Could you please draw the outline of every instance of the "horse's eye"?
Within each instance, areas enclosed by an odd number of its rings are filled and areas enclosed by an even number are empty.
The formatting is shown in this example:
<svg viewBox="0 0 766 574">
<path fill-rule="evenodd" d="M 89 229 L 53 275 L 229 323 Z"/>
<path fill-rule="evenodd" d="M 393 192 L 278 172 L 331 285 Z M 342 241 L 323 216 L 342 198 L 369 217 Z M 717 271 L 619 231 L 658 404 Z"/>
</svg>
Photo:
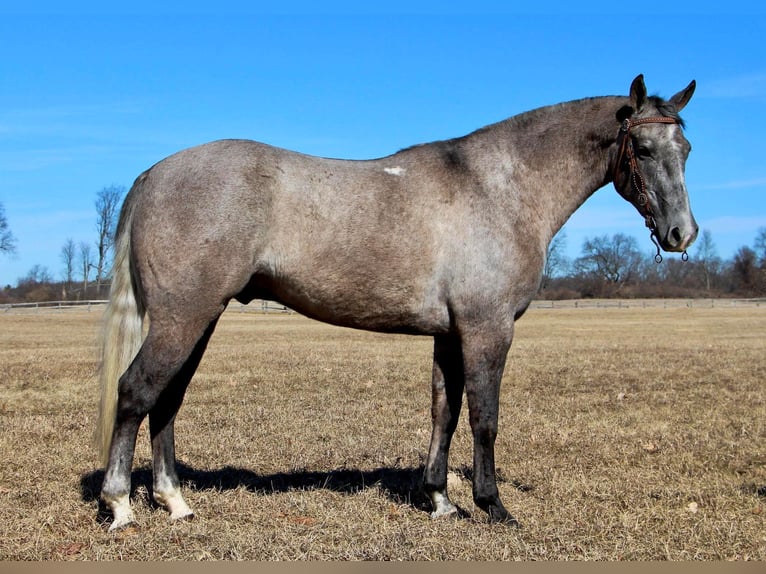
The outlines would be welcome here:
<svg viewBox="0 0 766 574">
<path fill-rule="evenodd" d="M 637 149 L 637 153 L 638 157 L 642 159 L 651 157 L 651 151 L 648 147 L 640 145 L 639 145 Z"/>
</svg>

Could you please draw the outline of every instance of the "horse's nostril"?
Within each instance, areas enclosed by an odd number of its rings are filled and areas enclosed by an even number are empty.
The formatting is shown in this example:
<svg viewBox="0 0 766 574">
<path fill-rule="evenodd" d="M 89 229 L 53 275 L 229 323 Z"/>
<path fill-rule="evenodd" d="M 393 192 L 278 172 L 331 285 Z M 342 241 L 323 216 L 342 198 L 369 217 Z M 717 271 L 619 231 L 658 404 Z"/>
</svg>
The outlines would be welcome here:
<svg viewBox="0 0 766 574">
<path fill-rule="evenodd" d="M 680 229 L 678 227 L 674 227 L 670 229 L 668 235 L 669 243 L 675 246 L 679 244 L 683 239 Z"/>
</svg>

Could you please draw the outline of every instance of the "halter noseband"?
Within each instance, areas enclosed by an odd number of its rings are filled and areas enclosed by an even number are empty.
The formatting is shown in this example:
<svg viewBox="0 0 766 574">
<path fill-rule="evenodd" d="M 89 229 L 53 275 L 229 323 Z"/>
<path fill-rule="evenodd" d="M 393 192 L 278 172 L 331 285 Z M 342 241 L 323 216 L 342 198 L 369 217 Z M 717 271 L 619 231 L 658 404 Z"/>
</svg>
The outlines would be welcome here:
<svg viewBox="0 0 766 574">
<path fill-rule="evenodd" d="M 656 116 L 636 119 L 627 118 L 623 122 L 617 137 L 618 154 L 613 170 L 613 183 L 618 192 L 623 195 L 622 191 L 617 187 L 617 179 L 621 166 L 626 158 L 628 162 L 630 186 L 635 195 L 625 197 L 633 203 L 644 217 L 646 225 L 650 231 L 650 238 L 657 248 L 655 259 L 658 263 L 662 261 L 656 224 L 647 192 L 644 178 L 640 171 L 630 133 L 632 127 L 645 124 L 654 123 L 675 124 L 679 123 L 677 119 L 665 116 Z M 685 261 L 688 257 L 684 251 Z"/>
</svg>

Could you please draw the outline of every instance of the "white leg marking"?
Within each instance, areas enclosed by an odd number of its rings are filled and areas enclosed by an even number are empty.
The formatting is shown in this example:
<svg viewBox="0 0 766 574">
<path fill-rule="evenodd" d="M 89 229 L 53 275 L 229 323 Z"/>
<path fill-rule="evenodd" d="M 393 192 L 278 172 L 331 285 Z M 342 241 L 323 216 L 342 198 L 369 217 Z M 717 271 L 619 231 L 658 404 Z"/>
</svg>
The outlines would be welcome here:
<svg viewBox="0 0 766 574">
<path fill-rule="evenodd" d="M 184 500 L 179 489 L 168 492 L 154 492 L 154 498 L 157 503 L 165 507 L 170 513 L 171 520 L 176 520 L 188 518 L 193 518 L 194 513 Z"/>
<path fill-rule="evenodd" d="M 109 532 L 113 532 L 121 529 L 135 523 L 135 516 L 130 506 L 129 495 L 124 495 L 115 498 L 105 499 L 104 501 L 108 506 L 112 512 L 113 516 L 113 522 L 109 528 Z"/>
<path fill-rule="evenodd" d="M 431 514 L 431 518 L 435 519 L 456 514 L 458 510 L 456 506 L 452 504 L 447 495 L 446 492 L 431 492 L 430 496 L 434 510 Z"/>
</svg>

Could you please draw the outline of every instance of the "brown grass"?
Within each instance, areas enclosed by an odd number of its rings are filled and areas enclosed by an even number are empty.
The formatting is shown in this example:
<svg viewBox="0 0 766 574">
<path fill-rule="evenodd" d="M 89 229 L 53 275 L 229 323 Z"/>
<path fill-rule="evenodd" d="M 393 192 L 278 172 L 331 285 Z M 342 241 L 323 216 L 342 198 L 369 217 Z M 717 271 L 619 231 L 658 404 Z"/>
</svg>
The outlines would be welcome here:
<svg viewBox="0 0 766 574">
<path fill-rule="evenodd" d="M 471 517 L 431 522 L 426 499 L 417 490 L 430 434 L 430 340 L 338 329 L 294 316 L 226 312 L 191 387 L 177 424 L 178 451 L 187 500 L 197 513 L 196 520 L 172 524 L 150 501 L 150 451 L 144 426 L 136 455 L 134 506 L 141 527 L 108 535 L 97 498 L 102 476 L 91 442 L 97 397 L 95 377 L 99 312 L 71 311 L 41 315 L 0 315 L 0 560 L 181 559 L 482 559 L 527 560 L 766 559 L 766 366 L 766 307 L 729 309 L 577 309 L 533 310 L 519 323 L 504 382 L 497 453 L 502 498 L 524 525 L 520 531 L 490 524 L 472 504 L 470 483 L 471 439 L 465 415 L 456 434 L 450 460 L 450 485 L 453 498 Z"/>
</svg>

